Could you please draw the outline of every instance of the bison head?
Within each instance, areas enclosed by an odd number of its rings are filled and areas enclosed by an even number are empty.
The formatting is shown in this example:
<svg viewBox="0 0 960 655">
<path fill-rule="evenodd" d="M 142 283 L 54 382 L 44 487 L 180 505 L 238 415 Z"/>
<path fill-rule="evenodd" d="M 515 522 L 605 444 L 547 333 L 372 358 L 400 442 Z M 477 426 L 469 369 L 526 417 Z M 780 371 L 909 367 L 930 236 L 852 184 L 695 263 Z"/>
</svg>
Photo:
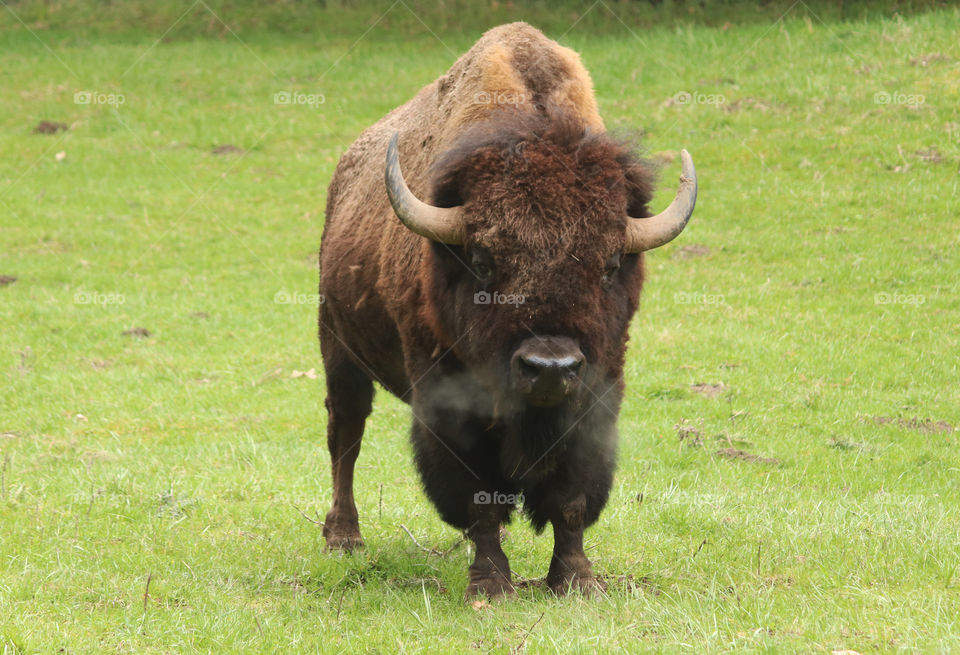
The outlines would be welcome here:
<svg viewBox="0 0 960 655">
<path fill-rule="evenodd" d="M 431 172 L 433 195 L 431 205 L 417 199 L 405 184 L 398 161 L 397 134 L 389 144 L 386 167 L 386 185 L 391 204 L 405 227 L 431 241 L 425 280 L 427 306 L 424 313 L 439 338 L 492 393 L 497 406 L 512 402 L 528 409 L 580 405 L 619 386 L 629 321 L 637 306 L 642 279 L 642 252 L 667 243 L 683 230 L 695 205 L 697 183 L 691 157 L 683 150 L 681 188 L 667 210 L 653 217 L 647 207 L 653 188 L 653 170 L 634 156 L 631 146 L 584 127 L 575 117 L 553 111 L 537 114 L 518 112 L 500 115 L 467 131 L 436 163 Z"/>
</svg>

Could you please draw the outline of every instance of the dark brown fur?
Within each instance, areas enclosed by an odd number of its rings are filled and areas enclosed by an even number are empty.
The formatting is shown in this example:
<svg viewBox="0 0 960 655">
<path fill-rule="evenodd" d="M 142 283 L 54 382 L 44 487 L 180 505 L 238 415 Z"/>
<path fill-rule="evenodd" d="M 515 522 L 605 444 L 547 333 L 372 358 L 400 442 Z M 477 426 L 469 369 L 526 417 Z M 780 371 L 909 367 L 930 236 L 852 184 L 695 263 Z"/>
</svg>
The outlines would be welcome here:
<svg viewBox="0 0 960 655">
<path fill-rule="evenodd" d="M 333 461 L 334 501 L 323 531 L 331 547 L 351 548 L 362 543 L 352 493 L 353 469 L 376 381 L 412 405 L 414 455 L 426 491 L 446 522 L 466 530 L 477 544 L 477 561 L 471 568 L 468 594 L 510 591 L 509 567 L 495 534 L 514 506 L 475 503 L 477 493 L 524 494 L 524 509 L 538 529 L 552 522 L 556 546 L 547 581 L 560 592 L 570 585 L 590 590 L 597 584 L 582 548 L 582 530 L 595 521 L 607 499 L 614 469 L 617 415 L 623 391 L 622 373 L 629 321 L 636 310 L 643 277 L 642 255 L 623 255 L 627 215 L 647 216 L 652 189 L 651 171 L 624 145 L 604 134 L 587 76 L 575 56 L 524 24 L 514 24 L 491 31 L 444 76 L 362 135 L 341 160 L 330 186 L 321 256 L 320 334 L 328 387 L 328 441 Z M 522 340 L 553 334 L 577 341 L 585 359 L 578 392 L 558 408 L 526 407 L 511 390 L 510 358 Z M 414 194 L 441 207 L 463 206 L 467 220 L 465 245 L 455 247 L 431 242 L 403 228 L 386 201 L 383 179 L 385 143 L 395 129 L 401 132 L 401 164 Z M 469 104 L 470 92 L 508 89 L 524 101 L 482 111 Z M 523 297 L 523 304 L 477 304 L 475 294 L 485 292 Z M 494 273 L 486 281 L 477 273 L 488 259 Z"/>
</svg>

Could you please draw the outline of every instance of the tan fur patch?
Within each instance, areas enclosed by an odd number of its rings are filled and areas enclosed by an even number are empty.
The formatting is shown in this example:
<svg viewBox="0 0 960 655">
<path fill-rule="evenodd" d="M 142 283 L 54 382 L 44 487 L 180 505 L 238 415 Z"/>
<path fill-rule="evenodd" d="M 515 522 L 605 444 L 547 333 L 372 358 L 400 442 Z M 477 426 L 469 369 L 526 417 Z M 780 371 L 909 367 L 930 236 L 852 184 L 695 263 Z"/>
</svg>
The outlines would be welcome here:
<svg viewBox="0 0 960 655">
<path fill-rule="evenodd" d="M 489 30 L 472 49 L 460 58 L 439 82 L 440 111 L 447 116 L 440 141 L 444 144 L 452 143 L 469 125 L 486 120 L 497 109 L 517 109 L 536 111 L 535 104 L 549 104 L 565 108 L 593 130 L 603 131 L 604 127 L 594 95 L 592 81 L 577 53 L 556 43 L 525 23 L 514 23 Z"/>
<path fill-rule="evenodd" d="M 461 133 L 465 126 L 486 120 L 492 113 L 499 109 L 527 104 L 529 99 L 524 83 L 510 64 L 511 54 L 507 48 L 500 44 L 495 44 L 479 55 L 483 58 L 476 64 L 474 79 L 464 80 L 467 84 L 459 85 L 458 95 L 445 132 L 450 132 L 451 140 Z"/>
<path fill-rule="evenodd" d="M 553 100 L 557 105 L 565 105 L 575 110 L 575 113 L 580 115 L 584 123 L 592 129 L 603 131 L 604 125 L 595 99 L 592 81 L 582 63 L 578 54 L 572 50 L 564 47 L 557 47 L 556 52 L 557 56 L 563 61 L 570 75 L 566 84 L 555 92 Z"/>
</svg>

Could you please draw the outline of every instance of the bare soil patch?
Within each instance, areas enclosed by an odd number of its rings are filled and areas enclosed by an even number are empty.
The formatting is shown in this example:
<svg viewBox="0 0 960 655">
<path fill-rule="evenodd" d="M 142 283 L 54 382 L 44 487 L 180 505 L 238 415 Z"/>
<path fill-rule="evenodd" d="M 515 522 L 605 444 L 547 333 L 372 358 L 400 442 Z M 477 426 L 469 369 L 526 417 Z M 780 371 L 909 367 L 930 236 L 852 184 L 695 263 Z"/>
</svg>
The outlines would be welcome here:
<svg viewBox="0 0 960 655">
<path fill-rule="evenodd" d="M 211 152 L 215 155 L 221 155 L 242 154 L 244 151 L 240 148 L 231 144 L 225 144 L 213 148 Z"/>
<path fill-rule="evenodd" d="M 44 120 L 39 122 L 34 128 L 33 132 L 36 134 L 55 134 L 62 131 L 66 131 L 68 127 L 65 123 L 49 121 Z"/>
<path fill-rule="evenodd" d="M 878 416 L 872 417 L 873 422 L 880 425 L 889 424 L 895 424 L 901 428 L 915 430 L 926 434 L 943 433 L 950 433 L 956 431 L 957 427 L 943 420 L 936 420 L 929 418 L 923 418 L 913 417 L 909 418 Z"/>
<path fill-rule="evenodd" d="M 777 458 L 765 457 L 753 454 L 743 450 L 735 448 L 726 448 L 717 451 L 716 455 L 723 458 L 733 460 L 756 463 L 775 465 L 781 463 Z"/>
<path fill-rule="evenodd" d="M 681 247 L 674 252 L 673 257 L 682 260 L 708 256 L 711 254 L 711 249 L 707 246 L 700 244 L 689 244 Z"/>
<path fill-rule="evenodd" d="M 690 390 L 695 393 L 698 393 L 710 398 L 714 398 L 727 390 L 727 386 L 721 383 L 716 384 L 700 383 L 690 385 Z"/>
</svg>

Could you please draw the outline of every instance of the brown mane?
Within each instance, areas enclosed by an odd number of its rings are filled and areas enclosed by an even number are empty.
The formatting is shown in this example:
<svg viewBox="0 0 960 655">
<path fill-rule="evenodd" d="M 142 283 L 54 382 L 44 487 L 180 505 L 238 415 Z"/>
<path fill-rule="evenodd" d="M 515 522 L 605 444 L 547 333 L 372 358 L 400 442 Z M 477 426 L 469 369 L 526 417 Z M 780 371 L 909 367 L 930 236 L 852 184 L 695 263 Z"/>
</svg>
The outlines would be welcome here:
<svg viewBox="0 0 960 655">
<path fill-rule="evenodd" d="M 485 162 L 493 159 L 510 168 L 510 174 L 542 174 L 539 193 L 543 195 L 558 194 L 565 190 L 559 186 L 568 175 L 550 175 L 559 171 L 573 172 L 579 189 L 591 183 L 598 184 L 611 192 L 624 194 L 628 199 L 628 212 L 634 216 L 647 216 L 656 178 L 653 167 L 637 154 L 636 146 L 627 141 L 614 138 L 608 133 L 591 129 L 578 117 L 555 105 L 534 114 L 518 110 L 504 109 L 494 114 L 487 120 L 470 126 L 463 134 L 431 167 L 432 203 L 438 206 L 449 207 L 464 204 L 463 189 L 468 180 L 479 178 Z M 534 150 L 542 150 L 547 156 L 538 156 L 536 162 L 526 155 Z"/>
</svg>

